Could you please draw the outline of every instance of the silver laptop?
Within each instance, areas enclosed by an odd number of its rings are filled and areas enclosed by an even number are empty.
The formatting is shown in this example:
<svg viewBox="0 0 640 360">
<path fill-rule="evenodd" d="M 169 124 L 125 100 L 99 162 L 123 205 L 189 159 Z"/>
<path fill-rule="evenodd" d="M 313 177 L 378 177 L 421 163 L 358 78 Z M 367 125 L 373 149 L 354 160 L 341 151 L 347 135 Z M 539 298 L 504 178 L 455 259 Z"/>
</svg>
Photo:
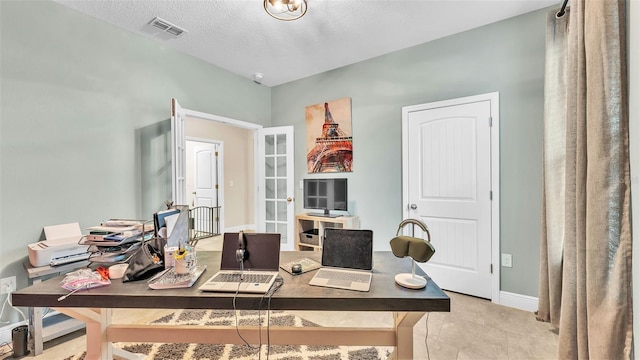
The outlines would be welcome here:
<svg viewBox="0 0 640 360">
<path fill-rule="evenodd" d="M 344 289 L 359 291 L 369 291 L 372 278 L 373 260 L 373 234 L 371 230 L 340 229 L 336 228 L 326 228 L 322 244 L 322 267 L 316 273 L 309 284 L 311 285 Z"/>
<path fill-rule="evenodd" d="M 202 291 L 223 292 L 258 293 L 266 293 L 271 287 L 275 281 L 279 271 L 280 243 L 280 234 L 274 233 L 224 233 L 220 270 L 198 288 Z M 241 251 L 244 256 L 239 256 Z"/>
</svg>

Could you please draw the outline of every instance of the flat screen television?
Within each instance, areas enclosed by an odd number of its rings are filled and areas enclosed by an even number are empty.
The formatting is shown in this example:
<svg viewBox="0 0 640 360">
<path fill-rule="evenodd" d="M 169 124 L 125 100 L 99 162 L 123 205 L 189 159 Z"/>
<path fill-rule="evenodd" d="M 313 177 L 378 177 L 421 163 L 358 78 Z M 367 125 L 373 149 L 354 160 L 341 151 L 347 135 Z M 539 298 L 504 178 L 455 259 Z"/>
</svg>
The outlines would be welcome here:
<svg viewBox="0 0 640 360">
<path fill-rule="evenodd" d="M 327 178 L 325 179 L 304 179 L 303 184 L 303 207 L 306 209 L 312 209 L 323 210 L 322 213 L 313 214 L 318 216 L 333 217 L 342 216 L 335 214 L 331 214 L 330 211 L 347 211 L 348 196 L 347 195 L 347 178 Z"/>
</svg>

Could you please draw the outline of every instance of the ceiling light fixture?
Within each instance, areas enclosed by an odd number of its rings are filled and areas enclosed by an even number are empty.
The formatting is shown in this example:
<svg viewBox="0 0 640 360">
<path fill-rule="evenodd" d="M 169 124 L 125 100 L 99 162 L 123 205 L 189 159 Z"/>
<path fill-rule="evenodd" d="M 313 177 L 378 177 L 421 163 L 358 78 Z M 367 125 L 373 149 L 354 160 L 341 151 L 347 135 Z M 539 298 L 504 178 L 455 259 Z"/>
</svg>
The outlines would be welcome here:
<svg viewBox="0 0 640 360">
<path fill-rule="evenodd" d="M 307 11 L 307 0 L 264 0 L 264 8 L 267 13 L 271 16 L 277 19 L 285 21 L 289 21 L 298 19 L 304 16 Z"/>
</svg>

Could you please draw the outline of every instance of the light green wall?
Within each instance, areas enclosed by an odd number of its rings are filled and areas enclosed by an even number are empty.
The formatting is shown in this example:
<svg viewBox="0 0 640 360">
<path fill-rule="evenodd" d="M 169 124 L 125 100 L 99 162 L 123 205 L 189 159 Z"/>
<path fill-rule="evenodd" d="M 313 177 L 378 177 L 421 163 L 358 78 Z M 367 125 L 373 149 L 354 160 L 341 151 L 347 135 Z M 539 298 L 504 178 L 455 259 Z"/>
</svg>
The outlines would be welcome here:
<svg viewBox="0 0 640 360">
<path fill-rule="evenodd" d="M 352 97 L 354 171 L 345 175 L 349 178 L 350 211 L 360 217 L 362 227 L 373 229 L 376 250 L 388 250 L 388 242 L 393 236 L 402 217 L 401 108 L 405 106 L 498 91 L 500 95 L 500 145 L 501 251 L 513 254 L 513 268 L 502 268 L 500 290 L 537 297 L 540 221 L 544 47 L 546 10 L 528 14 L 400 51 L 272 88 L 272 117 L 274 126 L 291 124 L 295 126 L 296 182 L 308 176 L 305 165 L 305 106 L 344 97 Z M 296 198 L 302 199 L 301 191 L 297 190 Z M 298 200 L 297 211 L 303 211 Z"/>
<path fill-rule="evenodd" d="M 0 85 L 0 166 L 0 277 L 18 275 L 18 289 L 27 285 L 22 265 L 26 252 L 26 245 L 41 238 L 43 226 L 79 221 L 82 229 L 112 217 L 148 219 L 170 196 L 170 165 L 168 161 L 170 100 L 173 96 L 186 108 L 264 125 L 270 125 L 270 89 L 191 57 L 169 49 L 162 44 L 125 31 L 50 1 L 0 1 Z"/>
</svg>

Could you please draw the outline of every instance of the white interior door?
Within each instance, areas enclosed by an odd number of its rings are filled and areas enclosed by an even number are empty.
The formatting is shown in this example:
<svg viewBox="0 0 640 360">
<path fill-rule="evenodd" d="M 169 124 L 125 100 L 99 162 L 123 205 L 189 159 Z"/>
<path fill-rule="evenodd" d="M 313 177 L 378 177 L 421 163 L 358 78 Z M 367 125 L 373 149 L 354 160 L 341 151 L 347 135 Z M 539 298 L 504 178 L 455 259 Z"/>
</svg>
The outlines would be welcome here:
<svg viewBox="0 0 640 360">
<path fill-rule="evenodd" d="M 292 125 L 283 127 L 265 128 L 258 130 L 258 144 L 256 148 L 259 153 L 256 157 L 259 168 L 258 173 L 258 231 L 276 232 L 281 234 L 281 250 L 294 250 L 294 204 L 293 129 Z"/>
<path fill-rule="evenodd" d="M 192 208 L 202 206 L 214 208 L 222 206 L 224 190 L 221 181 L 222 143 L 209 141 L 199 141 L 187 140 L 186 145 L 187 153 L 190 154 L 187 160 L 187 170 L 189 175 L 186 180 L 187 190 L 187 194 L 190 198 L 190 203 Z M 214 229 L 220 230 L 215 225 L 211 223 L 214 219 L 208 211 L 195 211 L 194 228 L 200 231 L 208 232 Z M 215 211 L 216 217 L 219 219 L 221 211 Z"/>
<path fill-rule="evenodd" d="M 187 205 L 185 176 L 186 178 L 186 150 L 184 128 L 185 113 L 178 103 L 176 99 L 171 98 L 171 129 L 172 151 L 172 200 L 175 205 Z"/>
<path fill-rule="evenodd" d="M 403 108 L 403 191 L 405 199 L 405 218 L 418 218 L 428 226 L 436 252 L 429 262 L 420 265 L 441 288 L 480 297 L 491 299 L 494 294 L 493 268 L 494 244 L 492 237 L 492 111 L 497 108 L 491 97 L 474 97 L 408 107 Z"/>
<path fill-rule="evenodd" d="M 194 207 L 203 206 L 210 207 L 214 207 L 218 206 L 218 190 L 219 182 L 217 169 L 219 156 L 218 150 L 219 144 L 209 143 L 194 142 L 192 154 L 194 163 L 193 172 L 194 176 L 193 180 L 192 201 Z"/>
</svg>

